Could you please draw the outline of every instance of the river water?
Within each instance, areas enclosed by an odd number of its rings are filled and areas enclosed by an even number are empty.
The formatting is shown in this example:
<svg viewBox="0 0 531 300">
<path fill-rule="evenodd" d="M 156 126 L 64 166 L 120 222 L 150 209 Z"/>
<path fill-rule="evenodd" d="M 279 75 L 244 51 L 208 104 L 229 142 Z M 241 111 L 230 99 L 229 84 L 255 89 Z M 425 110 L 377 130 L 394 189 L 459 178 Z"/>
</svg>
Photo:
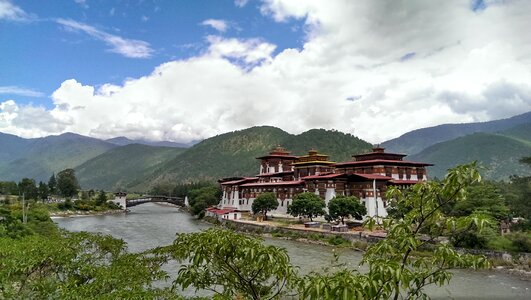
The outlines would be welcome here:
<svg viewBox="0 0 531 300">
<path fill-rule="evenodd" d="M 124 214 L 97 216 L 88 216 L 68 218 L 57 218 L 53 220 L 61 227 L 71 231 L 83 231 L 98 232 L 111 235 L 127 242 L 129 251 L 135 252 L 170 244 L 174 239 L 176 233 L 184 233 L 201 231 L 211 226 L 196 220 L 187 213 L 173 206 L 149 203 L 131 208 L 131 212 Z M 449 285 L 441 288 L 437 287 L 431 287 L 427 289 L 429 295 L 434 299 L 531 299 L 531 283 L 503 273 L 490 271 L 475 271 L 455 270 L 453 278 Z M 306 273 L 312 270 L 318 271 L 323 267 L 329 265 L 333 258 L 333 247 L 308 244 L 288 240 L 266 239 L 265 243 L 286 248 L 291 258 L 292 263 L 300 268 L 301 273 Z M 340 260 L 353 268 L 358 268 L 358 264 L 362 257 L 361 253 L 347 249 L 340 252 Z M 175 274 L 177 266 L 173 266 L 168 272 Z M 187 290 L 184 294 L 193 295 L 195 291 Z"/>
</svg>

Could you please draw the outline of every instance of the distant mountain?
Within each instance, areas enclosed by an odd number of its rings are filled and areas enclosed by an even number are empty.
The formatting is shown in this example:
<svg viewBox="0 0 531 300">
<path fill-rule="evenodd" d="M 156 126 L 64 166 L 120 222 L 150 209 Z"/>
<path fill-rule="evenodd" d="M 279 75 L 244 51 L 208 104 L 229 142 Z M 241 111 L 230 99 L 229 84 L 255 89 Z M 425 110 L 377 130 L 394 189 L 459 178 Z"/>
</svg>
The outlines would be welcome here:
<svg viewBox="0 0 531 300">
<path fill-rule="evenodd" d="M 1 155 L 7 159 L 0 161 L 0 180 L 13 180 L 17 181 L 25 177 L 32 178 L 38 181 L 40 180 L 47 181 L 52 174 L 67 168 L 72 168 L 117 146 L 116 145 L 92 138 L 70 133 L 67 133 L 56 136 L 50 136 L 42 138 L 30 139 L 25 139 L 13 136 L 2 134 L 0 137 L 0 146 L 5 152 Z"/>
<path fill-rule="evenodd" d="M 350 159 L 351 155 L 369 151 L 372 145 L 354 136 L 340 132 L 321 129 L 316 129 L 297 135 L 293 135 L 275 127 L 261 126 L 219 135 L 205 140 L 187 150 L 172 160 L 163 164 L 150 175 L 132 187 L 138 190 L 145 190 L 157 183 L 166 182 L 182 182 L 202 180 L 216 180 L 223 177 L 256 175 L 259 171 L 256 157 L 266 154 L 278 145 L 282 145 L 296 155 L 307 154 L 307 151 L 313 148 L 318 150 L 322 153 L 330 155 L 332 160 L 339 160 Z"/>
<path fill-rule="evenodd" d="M 527 123 L 531 123 L 531 112 L 527 112 L 510 118 L 495 121 L 461 124 L 445 124 L 411 131 L 397 138 L 382 143 L 381 146 L 385 148 L 390 152 L 396 152 L 411 155 L 418 153 L 427 148 L 437 143 L 451 140 L 459 137 L 478 132 L 485 132 L 489 133 L 503 131 L 518 125 Z"/>
<path fill-rule="evenodd" d="M 117 190 L 125 187 L 134 182 L 141 181 L 145 176 L 153 171 L 155 166 L 161 165 L 171 160 L 184 151 L 184 148 L 166 147 L 159 147 L 137 144 L 130 144 L 123 146 L 114 148 L 85 162 L 79 166 L 75 168 L 80 184 L 83 188 L 90 188 L 110 190 Z"/>
<path fill-rule="evenodd" d="M 156 141 L 136 140 L 132 140 L 122 136 L 123 137 L 117 137 L 105 140 L 105 141 L 116 145 L 123 146 L 133 144 L 139 144 L 151 146 L 164 147 L 189 148 L 187 147 L 190 147 L 197 142 L 185 143 L 179 143 L 167 141 Z"/>
<path fill-rule="evenodd" d="M 442 178 L 448 169 L 458 164 L 468 163 L 472 161 L 478 161 L 485 169 L 481 170 L 483 175 L 486 179 L 496 180 L 507 179 L 512 175 L 528 176 L 531 175 L 531 171 L 529 167 L 518 162 L 522 157 L 531 155 L 531 140 L 529 137 L 531 130 L 531 124 L 523 124 L 499 133 L 476 133 L 433 145 L 429 147 L 417 154 L 409 156 L 406 159 L 428 162 L 436 165 L 429 168 L 428 174 L 431 178 L 435 177 Z"/>
<path fill-rule="evenodd" d="M 17 136 L 9 134 L 0 133 L 0 167 L 4 163 L 11 161 L 24 156 L 27 151 L 29 150 L 29 146 L 32 141 L 28 139 L 21 138 Z"/>
</svg>

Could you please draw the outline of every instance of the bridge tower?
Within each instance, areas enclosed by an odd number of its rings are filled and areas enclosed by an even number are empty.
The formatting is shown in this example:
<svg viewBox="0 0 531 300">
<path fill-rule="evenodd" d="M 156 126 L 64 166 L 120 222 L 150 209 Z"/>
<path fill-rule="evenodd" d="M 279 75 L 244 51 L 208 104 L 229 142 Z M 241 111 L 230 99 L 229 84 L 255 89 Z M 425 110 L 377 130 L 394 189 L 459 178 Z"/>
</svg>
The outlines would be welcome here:
<svg viewBox="0 0 531 300">
<path fill-rule="evenodd" d="M 118 192 L 116 193 L 115 194 L 115 198 L 107 201 L 109 201 L 112 202 L 119 206 L 122 210 L 126 210 L 127 208 L 126 195 L 128 195 L 124 192 Z"/>
</svg>

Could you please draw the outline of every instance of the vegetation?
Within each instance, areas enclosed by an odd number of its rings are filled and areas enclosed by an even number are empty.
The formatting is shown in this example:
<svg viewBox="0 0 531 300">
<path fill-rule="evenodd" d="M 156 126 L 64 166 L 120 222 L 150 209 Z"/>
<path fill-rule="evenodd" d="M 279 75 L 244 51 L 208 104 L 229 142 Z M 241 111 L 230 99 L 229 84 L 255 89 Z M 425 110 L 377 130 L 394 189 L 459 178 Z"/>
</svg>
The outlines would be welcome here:
<svg viewBox="0 0 531 300">
<path fill-rule="evenodd" d="M 65 169 L 57 174 L 57 188 L 59 195 L 64 197 L 71 198 L 77 195 L 80 187 L 76 177 L 74 169 Z"/>
<path fill-rule="evenodd" d="M 0 144 L 2 148 L 0 155 L 6 159 L 0 159 L 0 180 L 18 181 L 24 178 L 32 178 L 38 181 L 47 181 L 51 173 L 55 173 L 68 168 L 72 168 L 117 146 L 94 138 L 86 137 L 71 133 L 67 133 L 57 136 L 50 136 L 42 138 L 26 139 L 9 135 L 0 134 Z"/>
<path fill-rule="evenodd" d="M 183 264 L 180 269 L 173 285 L 184 288 L 193 287 L 197 290 L 204 289 L 214 292 L 218 299 L 277 299 L 284 294 L 289 283 L 296 274 L 290 263 L 289 257 L 285 249 L 273 246 L 265 246 L 260 240 L 218 228 L 214 228 L 200 233 L 184 234 L 178 234 L 173 245 L 159 249 L 158 253 L 168 253 L 170 257 Z"/>
<path fill-rule="evenodd" d="M 309 218 L 312 222 L 314 217 L 317 217 L 325 214 L 325 204 L 323 200 L 318 196 L 313 193 L 309 192 L 305 192 L 296 195 L 293 199 L 292 204 L 288 208 L 287 212 L 291 215 L 295 217 L 302 217 Z"/>
<path fill-rule="evenodd" d="M 165 163 L 181 154 L 186 149 L 182 148 L 166 147 L 158 147 L 136 144 L 132 144 L 114 148 L 83 163 L 75 168 L 79 178 L 81 186 L 89 187 L 99 189 L 113 190 L 126 189 L 130 188 L 131 184 L 137 184 L 143 181 L 143 178 L 151 174 L 159 164 Z"/>
<path fill-rule="evenodd" d="M 472 161 L 479 161 L 484 167 L 483 173 L 486 179 L 497 180 L 507 179 L 514 174 L 518 174 L 527 176 L 531 176 L 531 169 L 527 168 L 519 162 L 520 158 L 531 153 L 531 140 L 527 139 L 521 139 L 506 135 L 502 133 L 476 133 L 452 140 L 433 145 L 410 157 L 411 160 L 430 162 L 436 165 L 429 168 L 429 175 L 432 177 L 442 178 L 448 169 L 456 165 Z"/>
<path fill-rule="evenodd" d="M 366 213 L 366 209 L 364 205 L 360 201 L 357 197 L 352 196 L 348 197 L 344 196 L 338 196 L 330 200 L 328 204 L 329 215 L 332 220 L 340 220 L 342 224 L 345 224 L 344 221 L 345 218 L 349 218 L 351 217 L 355 219 L 361 220 Z"/>
<path fill-rule="evenodd" d="M 511 129 L 517 127 L 523 124 L 531 124 L 531 113 L 529 112 L 508 119 L 498 120 L 488 122 L 484 122 L 460 124 L 446 124 L 425 128 L 415 130 L 407 133 L 397 138 L 382 143 L 382 146 L 393 152 L 414 155 L 429 147 L 438 143 L 444 142 L 475 133 L 491 133 L 505 131 L 515 131 Z M 475 160 L 475 158 L 469 161 Z"/>
<path fill-rule="evenodd" d="M 252 210 L 253 214 L 263 214 L 264 220 L 267 220 L 267 212 L 274 210 L 278 207 L 279 204 L 277 200 L 276 194 L 272 192 L 265 192 L 267 193 L 262 193 L 256 197 L 252 204 Z"/>
</svg>

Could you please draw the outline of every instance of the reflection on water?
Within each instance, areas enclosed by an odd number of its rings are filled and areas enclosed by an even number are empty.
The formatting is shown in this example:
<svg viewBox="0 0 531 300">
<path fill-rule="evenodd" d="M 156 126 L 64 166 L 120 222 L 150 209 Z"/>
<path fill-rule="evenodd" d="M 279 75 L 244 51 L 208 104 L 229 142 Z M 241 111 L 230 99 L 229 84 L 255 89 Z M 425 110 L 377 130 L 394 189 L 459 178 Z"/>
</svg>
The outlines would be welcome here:
<svg viewBox="0 0 531 300">
<path fill-rule="evenodd" d="M 73 231 L 86 231 L 106 233 L 122 239 L 128 243 L 130 252 L 142 251 L 155 247 L 170 244 L 174 239 L 176 233 L 183 233 L 200 231 L 210 227 L 209 225 L 196 220 L 189 215 L 172 206 L 149 203 L 133 207 L 130 213 L 100 216 L 90 216 L 70 218 L 58 218 L 53 220 L 61 227 Z M 489 271 L 477 271 L 455 270 L 453 279 L 449 285 L 441 288 L 431 287 L 427 289 L 432 299 L 531 299 L 531 283 L 505 274 Z M 320 270 L 333 260 L 333 253 L 331 247 L 301 243 L 287 240 L 265 239 L 265 243 L 286 248 L 294 265 L 300 268 L 301 273 Z M 339 262 L 347 264 L 349 267 L 357 269 L 361 258 L 361 253 L 348 249 L 339 251 L 340 257 Z M 165 269 L 173 274 L 177 271 L 177 266 L 171 266 Z M 194 290 L 186 290 L 184 294 L 193 296 Z M 367 267 L 362 267 L 359 271 L 364 271 Z"/>
</svg>

